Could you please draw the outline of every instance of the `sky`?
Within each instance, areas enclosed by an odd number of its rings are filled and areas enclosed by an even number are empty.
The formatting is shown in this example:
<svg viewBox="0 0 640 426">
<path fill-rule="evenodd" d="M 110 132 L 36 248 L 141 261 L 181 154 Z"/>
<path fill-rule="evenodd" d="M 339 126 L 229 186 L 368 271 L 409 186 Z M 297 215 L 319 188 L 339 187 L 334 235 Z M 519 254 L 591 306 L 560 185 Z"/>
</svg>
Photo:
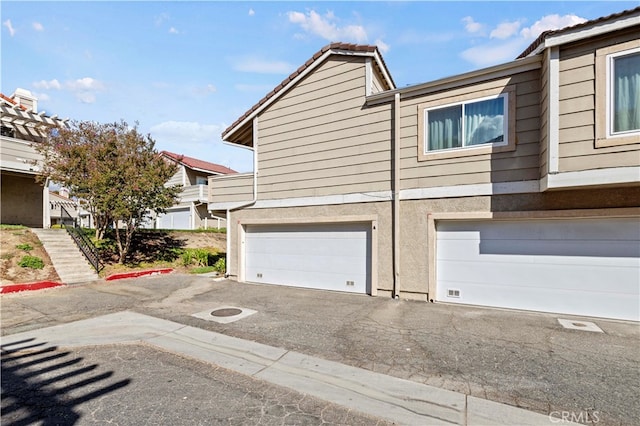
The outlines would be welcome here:
<svg viewBox="0 0 640 426">
<path fill-rule="evenodd" d="M 94 1 L 42 2 L 1 0 L 0 5 L 0 91 L 10 97 L 18 87 L 30 90 L 38 99 L 38 110 L 64 118 L 102 122 L 126 121 L 154 139 L 158 150 L 166 150 L 223 165 L 244 173 L 252 169 L 252 151 L 222 143 L 221 132 L 324 46 L 334 41 L 377 45 L 397 86 L 405 87 L 514 60 L 543 30 L 560 28 L 639 6 L 640 1 L 535 1 L 464 2 L 452 1 L 319 1 L 313 2 L 273 1 Z"/>
</svg>

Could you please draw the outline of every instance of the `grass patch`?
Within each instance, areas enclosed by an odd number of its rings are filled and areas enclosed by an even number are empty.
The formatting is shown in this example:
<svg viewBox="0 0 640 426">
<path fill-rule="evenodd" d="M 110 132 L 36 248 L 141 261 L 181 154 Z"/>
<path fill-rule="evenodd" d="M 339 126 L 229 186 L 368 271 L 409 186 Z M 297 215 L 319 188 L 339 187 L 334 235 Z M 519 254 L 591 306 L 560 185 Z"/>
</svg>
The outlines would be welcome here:
<svg viewBox="0 0 640 426">
<path fill-rule="evenodd" d="M 27 227 L 23 225 L 18 225 L 4 224 L 0 224 L 0 230 L 18 230 L 27 229 Z"/>
<path fill-rule="evenodd" d="M 20 267 L 32 269 L 43 269 L 45 265 L 42 259 L 38 257 L 26 255 L 17 263 Z"/>
<path fill-rule="evenodd" d="M 31 244 L 27 243 L 22 243 L 24 244 L 19 244 L 15 246 L 17 249 L 22 250 L 28 252 L 33 250 L 33 246 Z"/>
<path fill-rule="evenodd" d="M 202 274 L 206 273 L 215 272 L 216 270 L 214 266 L 208 266 L 204 267 L 198 267 L 190 269 L 189 272 L 191 274 Z"/>
</svg>

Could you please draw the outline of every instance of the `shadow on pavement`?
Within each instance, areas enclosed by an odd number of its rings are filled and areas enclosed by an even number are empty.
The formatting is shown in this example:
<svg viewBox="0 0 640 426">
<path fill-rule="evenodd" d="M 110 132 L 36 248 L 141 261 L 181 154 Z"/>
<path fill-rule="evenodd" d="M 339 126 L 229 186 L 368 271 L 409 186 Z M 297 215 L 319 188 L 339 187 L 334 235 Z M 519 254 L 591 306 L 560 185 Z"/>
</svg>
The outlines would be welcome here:
<svg viewBox="0 0 640 426">
<path fill-rule="evenodd" d="M 74 425 L 82 416 L 75 410 L 78 405 L 127 386 L 132 380 L 127 379 L 111 383 L 106 382 L 114 373 L 110 371 L 102 373 L 98 370 L 99 365 L 83 363 L 83 358 L 75 357 L 68 351 L 61 351 L 55 346 L 47 346 L 47 342 L 38 342 L 34 339 L 27 339 L 20 341 L 1 345 L 1 424 L 15 426 L 39 423 L 43 425 Z"/>
</svg>

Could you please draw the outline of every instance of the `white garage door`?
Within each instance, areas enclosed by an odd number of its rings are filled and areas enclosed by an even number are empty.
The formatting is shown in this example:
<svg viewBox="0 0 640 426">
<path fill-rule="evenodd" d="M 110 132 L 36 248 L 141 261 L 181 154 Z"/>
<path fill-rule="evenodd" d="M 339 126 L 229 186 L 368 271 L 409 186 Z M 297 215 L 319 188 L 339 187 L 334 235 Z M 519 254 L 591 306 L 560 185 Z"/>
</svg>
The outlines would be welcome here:
<svg viewBox="0 0 640 426">
<path fill-rule="evenodd" d="M 440 301 L 631 320 L 640 320 L 640 221 L 636 219 L 586 219 L 578 220 L 501 221 L 463 222 L 438 222 L 437 227 L 437 280 L 436 299 Z"/>
<path fill-rule="evenodd" d="M 166 214 L 161 215 L 159 216 L 160 220 L 159 227 L 161 229 L 179 229 L 184 230 L 191 229 L 191 212 L 189 207 L 185 208 L 167 210 Z"/>
<path fill-rule="evenodd" d="M 370 293 L 371 246 L 370 241 L 370 224 L 324 224 L 322 225 L 247 226 L 245 237 L 245 281 L 361 293 Z"/>
</svg>

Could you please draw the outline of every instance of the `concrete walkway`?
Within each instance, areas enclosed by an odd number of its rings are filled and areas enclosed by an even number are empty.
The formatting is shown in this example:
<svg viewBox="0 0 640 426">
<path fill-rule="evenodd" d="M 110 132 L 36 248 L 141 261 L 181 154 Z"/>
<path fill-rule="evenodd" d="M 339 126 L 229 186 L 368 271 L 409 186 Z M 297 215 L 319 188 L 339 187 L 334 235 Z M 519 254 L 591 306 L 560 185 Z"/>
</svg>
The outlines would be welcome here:
<svg viewBox="0 0 640 426">
<path fill-rule="evenodd" d="M 34 339 L 64 348 L 125 343 L 145 343 L 170 352 L 222 367 L 226 369 L 278 385 L 365 413 L 400 424 L 419 425 L 453 424 L 460 425 L 530 425 L 557 424 L 558 419 L 460 393 L 442 389 L 286 350 L 129 311 L 125 311 L 2 337 L 3 347 Z"/>
</svg>

